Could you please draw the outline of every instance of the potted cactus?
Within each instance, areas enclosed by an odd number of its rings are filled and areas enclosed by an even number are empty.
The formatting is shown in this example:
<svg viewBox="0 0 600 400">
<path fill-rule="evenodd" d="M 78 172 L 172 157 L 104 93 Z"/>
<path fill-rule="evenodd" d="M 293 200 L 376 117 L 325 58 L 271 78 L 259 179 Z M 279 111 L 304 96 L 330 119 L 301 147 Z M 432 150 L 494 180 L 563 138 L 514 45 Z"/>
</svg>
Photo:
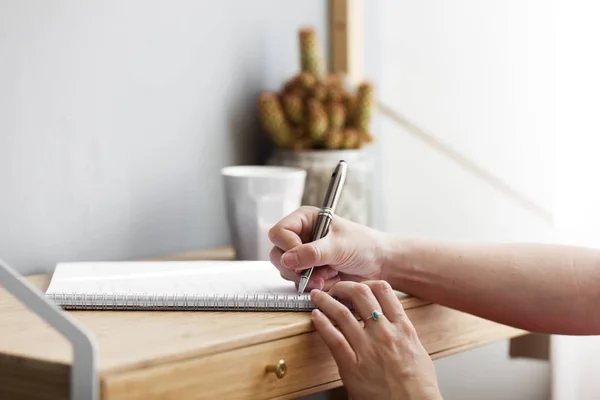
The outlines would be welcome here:
<svg viewBox="0 0 600 400">
<path fill-rule="evenodd" d="M 341 159 L 348 161 L 349 171 L 343 195 L 339 203 L 337 213 L 347 218 L 367 225 L 371 223 L 371 169 L 370 161 L 363 149 L 374 140 L 369 129 L 374 99 L 373 85 L 367 81 L 360 82 L 354 91 L 348 87 L 342 74 L 326 73 L 316 31 L 311 26 L 299 29 L 300 69 L 297 74 L 286 81 L 279 92 L 261 92 L 258 97 L 258 110 L 262 126 L 275 148 L 268 162 L 270 164 L 294 166 L 304 168 L 307 172 L 303 204 L 319 206 L 326 189 L 331 172 L 337 162 Z"/>
</svg>

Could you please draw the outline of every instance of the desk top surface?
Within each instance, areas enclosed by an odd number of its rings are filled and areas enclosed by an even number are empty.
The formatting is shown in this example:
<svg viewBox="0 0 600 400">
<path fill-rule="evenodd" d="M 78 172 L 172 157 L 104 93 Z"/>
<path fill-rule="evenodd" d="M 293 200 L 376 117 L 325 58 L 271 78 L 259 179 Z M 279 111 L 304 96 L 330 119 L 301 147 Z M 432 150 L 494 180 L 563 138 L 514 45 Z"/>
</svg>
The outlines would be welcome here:
<svg viewBox="0 0 600 400">
<path fill-rule="evenodd" d="M 314 330 L 309 312 L 246 312 L 178 311 L 68 311 L 94 334 L 99 344 L 100 373 L 192 358 L 296 335 Z M 70 343 L 34 314 L 29 311 L 5 290 L 0 291 L 0 355 L 21 357 L 44 362 L 70 364 L 73 356 Z M 216 250 L 185 254 L 167 259 L 232 259 L 233 253 L 229 247 Z M 38 275 L 27 278 L 44 292 L 49 282 L 50 275 Z M 401 299 L 406 309 L 417 307 L 428 303 L 413 297 L 406 297 Z"/>
</svg>

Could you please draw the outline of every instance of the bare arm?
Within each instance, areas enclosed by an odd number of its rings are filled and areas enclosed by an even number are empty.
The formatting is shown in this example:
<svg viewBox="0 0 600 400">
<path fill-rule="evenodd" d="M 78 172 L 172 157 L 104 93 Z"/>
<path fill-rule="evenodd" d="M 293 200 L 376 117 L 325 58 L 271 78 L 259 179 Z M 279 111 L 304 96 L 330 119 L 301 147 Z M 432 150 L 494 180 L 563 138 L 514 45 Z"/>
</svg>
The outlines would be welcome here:
<svg viewBox="0 0 600 400">
<path fill-rule="evenodd" d="M 563 245 L 541 244 L 484 244 L 448 242 L 417 239 L 392 238 L 385 246 L 382 278 L 386 280 L 397 290 L 446 306 L 491 320 L 530 331 L 557 334 L 600 334 L 600 250 Z"/>
</svg>

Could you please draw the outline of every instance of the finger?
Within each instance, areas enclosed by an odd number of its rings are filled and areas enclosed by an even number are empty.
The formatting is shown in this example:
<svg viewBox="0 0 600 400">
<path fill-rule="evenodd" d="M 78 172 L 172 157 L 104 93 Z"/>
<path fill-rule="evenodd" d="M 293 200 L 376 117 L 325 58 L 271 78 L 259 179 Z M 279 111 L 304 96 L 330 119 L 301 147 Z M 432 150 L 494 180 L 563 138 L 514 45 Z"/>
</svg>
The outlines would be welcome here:
<svg viewBox="0 0 600 400">
<path fill-rule="evenodd" d="M 282 219 L 269 230 L 268 236 L 271 242 L 276 246 L 280 248 L 284 251 L 287 251 L 310 240 L 310 236 L 314 222 L 318 213 L 318 208 L 305 206 L 294 211 Z"/>
<path fill-rule="evenodd" d="M 316 289 L 322 290 L 325 291 L 329 291 L 334 284 L 338 283 L 341 279 L 337 273 L 334 277 L 327 279 L 319 279 L 315 281 L 311 275 L 311 277 L 307 285 L 307 290 Z"/>
<path fill-rule="evenodd" d="M 396 322 L 404 318 L 405 314 L 403 307 L 400 301 L 390 285 L 387 281 L 379 280 L 375 281 L 364 281 L 362 283 L 370 287 L 372 292 L 381 306 L 381 310 L 388 320 L 392 322 Z"/>
<path fill-rule="evenodd" d="M 300 278 L 300 274 L 291 269 L 282 266 L 280 262 L 281 256 L 284 252 L 282 250 L 274 246 L 270 252 L 269 257 L 271 262 L 279 271 L 282 278 L 294 282 L 298 285 Z"/>
<path fill-rule="evenodd" d="M 373 311 L 381 311 L 381 307 L 370 287 L 362 283 L 350 281 L 344 281 L 333 286 L 329 293 L 330 295 L 339 299 L 339 300 L 351 302 L 353 307 L 361 319 L 365 321 L 371 316 Z"/>
<path fill-rule="evenodd" d="M 325 280 L 321 289 L 321 290 L 328 291 L 330 290 L 332 286 L 341 281 L 341 277 L 338 275 L 337 275 L 332 278 Z"/>
<path fill-rule="evenodd" d="M 313 289 L 317 289 L 324 290 L 325 282 L 337 276 L 338 272 L 328 267 L 319 267 L 314 269 L 311 275 L 308 283 L 306 288 Z"/>
<path fill-rule="evenodd" d="M 284 253 L 281 262 L 284 267 L 293 268 L 299 270 L 306 269 L 315 266 L 323 266 L 331 263 L 335 260 L 336 252 L 330 233 L 324 237 L 315 241 L 299 245 Z"/>
<path fill-rule="evenodd" d="M 312 290 L 310 293 L 311 302 L 330 319 L 333 320 L 348 341 L 350 345 L 355 350 L 365 343 L 364 331 L 348 307 L 337 300 L 324 291 L 316 290 Z"/>
<path fill-rule="evenodd" d="M 327 346 L 336 362 L 340 366 L 348 366 L 357 363 L 357 358 L 356 354 L 344 336 L 320 310 L 316 309 L 312 311 L 313 322 L 316 329 Z"/>
<path fill-rule="evenodd" d="M 357 275 L 351 274 L 347 274 L 340 271 L 339 274 L 340 277 L 342 281 L 348 281 L 361 282 L 367 279 L 365 278 Z"/>
<path fill-rule="evenodd" d="M 335 277 L 338 276 L 338 272 L 328 267 L 319 267 L 314 270 L 307 285 L 307 290 L 316 289 L 327 290 L 340 279 Z M 279 270 L 280 274 L 284 279 L 295 282 L 297 286 L 300 279 L 300 273 L 288 268 L 282 266 L 280 261 L 283 251 L 277 247 L 273 247 L 269 255 L 271 263 Z"/>
</svg>

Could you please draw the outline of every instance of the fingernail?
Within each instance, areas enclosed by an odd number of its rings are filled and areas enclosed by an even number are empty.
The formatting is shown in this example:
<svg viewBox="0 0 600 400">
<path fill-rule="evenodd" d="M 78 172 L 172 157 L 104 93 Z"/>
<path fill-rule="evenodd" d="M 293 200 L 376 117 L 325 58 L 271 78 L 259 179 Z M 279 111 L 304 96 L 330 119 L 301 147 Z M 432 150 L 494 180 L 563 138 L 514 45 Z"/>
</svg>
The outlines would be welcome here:
<svg viewBox="0 0 600 400">
<path fill-rule="evenodd" d="M 291 252 L 283 255 L 282 260 L 284 266 L 292 268 L 298 265 L 299 263 L 298 257 L 296 253 L 295 252 Z"/>
<path fill-rule="evenodd" d="M 313 316 L 319 317 L 323 314 L 322 313 L 319 309 L 313 309 L 312 314 L 313 312 Z"/>
</svg>

